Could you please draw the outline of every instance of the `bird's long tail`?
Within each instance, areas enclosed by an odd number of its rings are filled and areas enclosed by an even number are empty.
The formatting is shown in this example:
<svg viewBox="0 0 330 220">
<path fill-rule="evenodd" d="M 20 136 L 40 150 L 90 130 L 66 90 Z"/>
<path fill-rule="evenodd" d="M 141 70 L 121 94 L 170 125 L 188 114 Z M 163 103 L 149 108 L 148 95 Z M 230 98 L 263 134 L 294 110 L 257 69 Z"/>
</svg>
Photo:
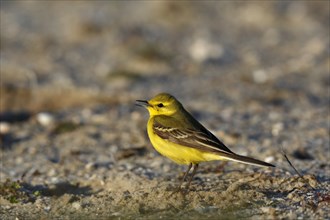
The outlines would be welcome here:
<svg viewBox="0 0 330 220">
<path fill-rule="evenodd" d="M 269 163 L 252 158 L 244 156 L 243 156 L 236 154 L 231 154 L 226 156 L 226 159 L 233 161 L 240 162 L 242 163 L 254 165 L 266 167 L 274 167 L 276 166 Z"/>
</svg>

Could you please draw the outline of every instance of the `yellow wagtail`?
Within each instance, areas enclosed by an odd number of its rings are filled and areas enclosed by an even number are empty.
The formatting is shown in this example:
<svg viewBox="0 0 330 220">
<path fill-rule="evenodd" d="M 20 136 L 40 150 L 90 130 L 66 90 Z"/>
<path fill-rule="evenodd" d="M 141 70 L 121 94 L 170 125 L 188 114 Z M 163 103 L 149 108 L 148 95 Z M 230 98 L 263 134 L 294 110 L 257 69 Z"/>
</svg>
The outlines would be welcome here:
<svg viewBox="0 0 330 220">
<path fill-rule="evenodd" d="M 182 183 L 193 166 L 193 170 L 186 188 L 188 188 L 192 179 L 196 172 L 200 162 L 216 160 L 229 160 L 249 164 L 270 167 L 274 167 L 274 165 L 252 158 L 236 154 L 229 149 L 217 138 L 194 118 L 190 113 L 186 111 L 180 102 L 170 94 L 162 93 L 157 95 L 148 101 L 144 100 L 136 100 L 138 105 L 146 107 L 150 115 L 147 126 L 148 135 L 152 144 L 157 151 L 164 156 L 179 164 L 185 164 L 189 166 L 182 179 L 178 188 L 180 191 Z"/>
</svg>

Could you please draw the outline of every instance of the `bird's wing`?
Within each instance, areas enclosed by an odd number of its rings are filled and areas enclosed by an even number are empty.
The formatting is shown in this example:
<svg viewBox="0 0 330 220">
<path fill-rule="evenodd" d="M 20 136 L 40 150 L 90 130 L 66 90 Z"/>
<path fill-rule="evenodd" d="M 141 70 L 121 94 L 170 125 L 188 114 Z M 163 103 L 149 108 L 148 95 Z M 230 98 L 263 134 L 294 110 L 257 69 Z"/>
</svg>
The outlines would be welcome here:
<svg viewBox="0 0 330 220">
<path fill-rule="evenodd" d="M 182 146 L 194 148 L 206 152 L 212 152 L 225 155 L 232 155 L 235 154 L 231 151 L 220 141 L 212 134 L 208 130 L 204 129 L 199 131 L 194 130 L 190 128 L 183 128 L 167 127 L 156 121 L 154 121 L 153 125 L 153 129 L 156 134 L 162 138 L 174 143 L 182 145 Z"/>
<path fill-rule="evenodd" d="M 249 164 L 268 167 L 274 167 L 274 165 L 252 158 L 236 154 L 231 151 L 219 140 L 210 132 L 204 127 L 199 127 L 199 131 L 192 128 L 180 128 L 165 126 L 155 120 L 153 124 L 153 129 L 156 134 L 162 138 L 174 143 L 187 147 L 195 148 L 201 151 L 214 153 L 231 160 L 244 163 Z"/>
</svg>

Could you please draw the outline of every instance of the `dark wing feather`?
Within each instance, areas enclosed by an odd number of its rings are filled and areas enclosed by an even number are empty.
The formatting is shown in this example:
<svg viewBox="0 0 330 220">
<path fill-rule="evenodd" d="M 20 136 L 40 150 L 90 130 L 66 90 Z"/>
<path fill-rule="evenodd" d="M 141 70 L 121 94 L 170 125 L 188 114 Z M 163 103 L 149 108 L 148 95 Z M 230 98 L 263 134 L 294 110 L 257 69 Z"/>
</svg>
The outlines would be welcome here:
<svg viewBox="0 0 330 220">
<path fill-rule="evenodd" d="M 196 131 L 189 128 L 176 128 L 163 126 L 163 125 L 156 121 L 154 121 L 153 128 L 154 132 L 159 136 L 164 139 L 168 140 L 174 143 L 193 148 L 206 152 L 212 152 L 226 155 L 230 155 L 235 154 L 227 148 L 222 142 L 218 140 L 215 136 L 205 129 L 207 131 Z"/>
</svg>

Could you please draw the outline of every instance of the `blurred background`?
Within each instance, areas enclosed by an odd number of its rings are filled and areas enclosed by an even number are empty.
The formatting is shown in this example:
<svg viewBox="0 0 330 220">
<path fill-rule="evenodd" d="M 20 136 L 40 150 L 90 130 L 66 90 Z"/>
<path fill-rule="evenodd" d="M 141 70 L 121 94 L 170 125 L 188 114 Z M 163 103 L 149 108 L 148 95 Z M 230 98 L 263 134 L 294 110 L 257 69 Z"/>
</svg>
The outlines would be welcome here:
<svg viewBox="0 0 330 220">
<path fill-rule="evenodd" d="M 211 101 L 217 99 L 222 99 L 223 104 L 249 99 L 254 89 L 253 99 L 266 99 L 266 95 L 271 96 L 269 101 L 284 104 L 287 93 L 292 92 L 316 105 L 320 103 L 329 84 L 329 1 L 313 1 L 227 2 L 223 1 L 215 2 L 136 1 L 92 2 L 81 1 L 77 2 L 57 1 L 48 2 L 38 1 L 1 1 L 1 112 L 16 111 L 39 112 L 102 103 L 130 102 L 136 98 L 149 98 L 159 92 L 168 91 L 181 98 Z M 245 86 L 247 90 L 240 89 Z"/>
</svg>

